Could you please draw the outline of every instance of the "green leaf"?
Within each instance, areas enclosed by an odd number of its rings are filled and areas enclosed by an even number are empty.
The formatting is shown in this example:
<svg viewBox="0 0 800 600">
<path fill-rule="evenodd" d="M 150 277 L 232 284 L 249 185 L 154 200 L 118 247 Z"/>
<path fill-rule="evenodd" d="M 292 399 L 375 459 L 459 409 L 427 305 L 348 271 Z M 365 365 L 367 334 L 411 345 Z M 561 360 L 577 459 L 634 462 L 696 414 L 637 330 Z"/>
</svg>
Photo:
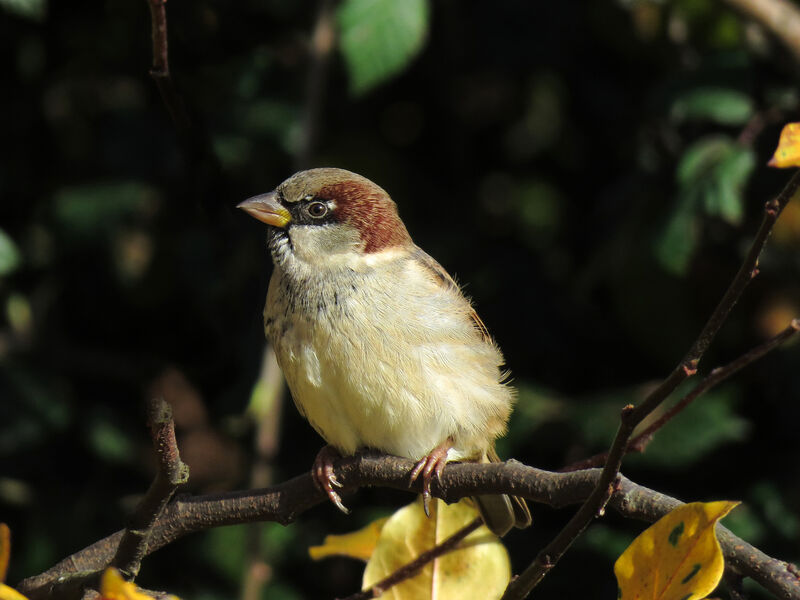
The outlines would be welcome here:
<svg viewBox="0 0 800 600">
<path fill-rule="evenodd" d="M 266 99 L 251 102 L 237 111 L 237 129 L 247 139 L 260 136 L 278 141 L 285 150 L 291 151 L 296 144 L 300 128 L 300 115 L 298 110 L 291 104 Z"/>
<path fill-rule="evenodd" d="M 725 136 L 709 136 L 700 139 L 687 148 L 680 159 L 676 172 L 678 184 L 683 187 L 693 185 L 703 178 L 712 174 L 715 168 L 723 159 L 727 157 L 734 147 L 733 141 Z"/>
<path fill-rule="evenodd" d="M 676 207 L 669 217 L 663 231 L 657 238 L 654 245 L 655 255 L 664 268 L 677 275 L 683 275 L 700 239 L 700 210 L 734 225 L 741 221 L 744 211 L 744 188 L 755 167 L 755 156 L 752 150 L 741 147 L 727 136 L 708 136 L 697 141 L 685 151 L 676 168 L 676 177 L 679 189 Z"/>
<path fill-rule="evenodd" d="M 47 5 L 46 0 L 0 0 L 0 7 L 9 13 L 32 20 L 41 22 L 45 18 L 47 11 Z"/>
<path fill-rule="evenodd" d="M 128 463 L 134 458 L 135 452 L 133 445 L 124 432 L 107 418 L 99 416 L 92 420 L 88 432 L 88 441 L 96 456 L 112 463 Z"/>
<path fill-rule="evenodd" d="M 656 434 L 644 453 L 640 455 L 631 455 L 630 460 L 632 464 L 641 464 L 674 469 L 684 468 L 701 459 L 710 452 L 726 444 L 743 440 L 749 428 L 748 422 L 734 412 L 735 399 L 729 389 L 708 393 L 699 398 Z"/>
<path fill-rule="evenodd" d="M 350 87 L 353 94 L 363 94 L 402 70 L 421 49 L 427 33 L 429 17 L 428 0 L 344 0 L 337 13 L 340 35 L 340 45 L 350 78 Z"/>
<path fill-rule="evenodd" d="M 210 562 L 218 573 L 228 579 L 230 583 L 236 583 L 240 581 L 245 567 L 245 553 L 246 543 L 247 525 L 232 526 L 215 528 L 205 533 L 204 546 L 205 553 Z"/>
<path fill-rule="evenodd" d="M 755 485 L 751 493 L 752 503 L 760 508 L 767 523 L 781 533 L 784 538 L 790 541 L 795 540 L 800 532 L 800 519 L 795 514 L 792 508 L 787 503 L 783 493 L 773 482 L 763 481 Z"/>
<path fill-rule="evenodd" d="M 733 147 L 720 163 L 716 170 L 716 175 L 719 191 L 719 200 L 718 215 L 727 222 L 731 224 L 739 224 L 743 218 L 744 208 L 743 188 L 749 179 L 756 165 L 755 153 L 749 148 Z"/>
<path fill-rule="evenodd" d="M 641 399 L 639 388 L 625 388 L 591 396 L 579 402 L 571 403 L 567 406 L 570 412 L 567 420 L 578 428 L 582 442 L 588 447 L 594 449 L 605 448 L 610 443 L 619 424 L 619 416 L 621 408 L 627 404 L 637 404 Z"/>
<path fill-rule="evenodd" d="M 670 111 L 671 118 L 677 121 L 693 120 L 698 121 L 711 121 L 723 125 L 744 125 L 753 114 L 753 105 L 751 99 L 745 94 L 735 90 L 726 88 L 705 87 L 692 90 L 680 96 L 673 104 Z"/>
<path fill-rule="evenodd" d="M 666 270 L 676 275 L 681 275 L 685 273 L 700 238 L 700 225 L 696 212 L 696 194 L 687 191 L 679 201 L 679 206 L 671 216 L 663 232 L 656 238 L 654 246 L 656 258 Z"/>
<path fill-rule="evenodd" d="M 13 291 L 9 296 L 6 303 L 6 318 L 14 331 L 24 335 L 31 332 L 33 318 L 33 312 L 29 300 L 22 294 Z"/>
<path fill-rule="evenodd" d="M 204 553 L 217 572 L 231 583 L 240 583 L 248 557 L 248 543 L 251 543 L 250 536 L 253 529 L 257 530 L 262 550 L 261 557 L 273 566 L 282 564 L 294 544 L 299 555 L 305 556 L 304 541 L 298 542 L 299 537 L 297 527 L 289 528 L 273 522 L 271 523 L 257 523 L 216 528 L 206 532 L 203 543 Z"/>
<path fill-rule="evenodd" d="M 635 537 L 634 535 L 600 523 L 596 523 L 585 532 L 579 539 L 579 547 L 585 547 L 593 550 L 602 556 L 609 559 L 615 559 L 622 554 L 631 543 Z"/>
<path fill-rule="evenodd" d="M 18 267 L 20 263 L 20 254 L 14 241 L 0 228 L 0 276 L 5 276 L 15 271 Z"/>
<path fill-rule="evenodd" d="M 768 534 L 768 529 L 762 521 L 754 507 L 752 502 L 748 499 L 748 501 L 726 519 L 726 527 L 730 529 L 734 534 L 752 544 L 761 544 L 765 539 Z"/>
<path fill-rule="evenodd" d="M 250 160 L 253 150 L 251 141 L 244 136 L 223 135 L 213 136 L 212 142 L 213 148 L 216 155 L 224 167 L 231 168 L 245 164 Z"/>
<path fill-rule="evenodd" d="M 63 188 L 56 193 L 54 199 L 54 211 L 56 219 L 69 231 L 79 234 L 107 233 L 109 225 L 114 225 L 135 214 L 146 214 L 154 210 L 158 195 L 155 189 L 143 183 L 135 181 L 116 181 L 118 182 L 94 183 Z"/>
</svg>

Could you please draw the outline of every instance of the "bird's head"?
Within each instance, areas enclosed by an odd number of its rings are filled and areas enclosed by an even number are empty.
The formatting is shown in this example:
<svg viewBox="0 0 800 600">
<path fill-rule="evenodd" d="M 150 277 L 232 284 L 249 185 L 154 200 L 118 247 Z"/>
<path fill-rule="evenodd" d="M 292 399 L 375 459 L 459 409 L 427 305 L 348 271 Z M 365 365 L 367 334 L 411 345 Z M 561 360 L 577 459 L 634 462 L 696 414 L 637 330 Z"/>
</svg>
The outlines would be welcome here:
<svg viewBox="0 0 800 600">
<path fill-rule="evenodd" d="M 339 168 L 317 168 L 296 173 L 279 185 L 274 191 L 248 199 L 238 205 L 250 215 L 270 226 L 270 244 L 277 259 L 282 252 L 292 252 L 300 259 L 312 262 L 334 255 L 353 253 L 367 255 L 395 248 L 403 248 L 413 242 L 398 214 L 396 206 L 386 191 L 371 181 L 357 174 Z"/>
</svg>

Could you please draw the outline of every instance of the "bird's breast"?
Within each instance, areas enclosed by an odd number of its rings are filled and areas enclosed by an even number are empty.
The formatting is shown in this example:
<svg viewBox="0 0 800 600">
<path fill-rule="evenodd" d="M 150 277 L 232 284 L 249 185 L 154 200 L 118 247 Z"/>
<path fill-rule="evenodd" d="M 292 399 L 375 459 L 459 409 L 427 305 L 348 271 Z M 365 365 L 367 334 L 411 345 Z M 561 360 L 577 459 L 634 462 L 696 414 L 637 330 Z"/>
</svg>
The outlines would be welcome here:
<svg viewBox="0 0 800 600">
<path fill-rule="evenodd" d="M 301 281 L 278 269 L 273 272 L 265 309 L 265 328 L 298 408 L 327 442 L 348 455 L 363 445 L 417 460 L 450 436 L 458 439 L 457 458 L 483 451 L 503 430 L 511 404 L 511 391 L 499 382 L 501 357 L 494 346 L 481 340 L 466 314 L 467 302 L 419 277 L 409 268 L 400 268 L 379 278 L 354 271 L 338 277 Z"/>
</svg>

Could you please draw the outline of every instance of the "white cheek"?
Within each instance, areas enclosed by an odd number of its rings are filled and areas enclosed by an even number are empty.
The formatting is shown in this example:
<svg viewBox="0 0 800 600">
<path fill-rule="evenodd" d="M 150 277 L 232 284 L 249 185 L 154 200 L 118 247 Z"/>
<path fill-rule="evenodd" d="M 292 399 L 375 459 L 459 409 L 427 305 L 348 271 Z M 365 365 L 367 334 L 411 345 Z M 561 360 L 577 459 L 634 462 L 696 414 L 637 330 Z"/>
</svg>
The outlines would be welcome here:
<svg viewBox="0 0 800 600">
<path fill-rule="evenodd" d="M 336 260 L 336 256 L 357 250 L 362 243 L 358 232 L 352 228 L 341 225 L 293 225 L 289 230 L 289 235 L 297 258 L 305 262 L 314 263 L 325 262 L 329 260 Z"/>
</svg>

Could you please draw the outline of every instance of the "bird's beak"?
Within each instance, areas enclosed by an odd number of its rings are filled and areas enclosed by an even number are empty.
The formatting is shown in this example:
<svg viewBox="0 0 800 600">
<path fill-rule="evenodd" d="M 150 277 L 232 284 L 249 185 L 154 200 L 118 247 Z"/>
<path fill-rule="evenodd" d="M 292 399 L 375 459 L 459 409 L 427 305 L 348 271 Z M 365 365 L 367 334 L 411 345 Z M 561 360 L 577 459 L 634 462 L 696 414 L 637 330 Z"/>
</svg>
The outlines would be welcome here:
<svg viewBox="0 0 800 600">
<path fill-rule="evenodd" d="M 267 224 L 275 227 L 284 228 L 291 222 L 291 216 L 288 210 L 282 206 L 278 199 L 276 192 L 271 192 L 250 198 L 238 204 L 236 207 L 242 209 L 254 218 Z"/>
</svg>

